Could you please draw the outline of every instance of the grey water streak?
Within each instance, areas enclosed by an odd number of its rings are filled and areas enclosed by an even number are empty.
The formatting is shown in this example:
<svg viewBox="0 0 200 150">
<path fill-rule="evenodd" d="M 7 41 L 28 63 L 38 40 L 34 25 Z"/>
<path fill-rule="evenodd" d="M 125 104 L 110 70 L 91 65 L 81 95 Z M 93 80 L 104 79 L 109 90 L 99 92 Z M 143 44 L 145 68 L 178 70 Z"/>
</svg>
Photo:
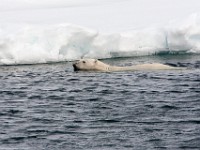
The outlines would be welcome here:
<svg viewBox="0 0 200 150">
<path fill-rule="evenodd" d="M 66 63 L 20 66 L 0 66 L 0 149 L 26 150 L 47 149 L 74 149 L 78 150 L 85 149 L 141 149 L 200 149 L 200 99 L 200 74 L 198 57 L 194 56 L 154 56 L 150 57 L 143 57 L 120 59 L 114 59 L 102 60 L 108 63 L 115 65 L 134 64 L 141 62 L 158 62 L 172 64 L 178 66 L 185 66 L 190 69 L 182 71 L 132 72 L 117 72 L 109 73 L 87 72 L 74 72 L 72 66 L 71 62 Z"/>
</svg>

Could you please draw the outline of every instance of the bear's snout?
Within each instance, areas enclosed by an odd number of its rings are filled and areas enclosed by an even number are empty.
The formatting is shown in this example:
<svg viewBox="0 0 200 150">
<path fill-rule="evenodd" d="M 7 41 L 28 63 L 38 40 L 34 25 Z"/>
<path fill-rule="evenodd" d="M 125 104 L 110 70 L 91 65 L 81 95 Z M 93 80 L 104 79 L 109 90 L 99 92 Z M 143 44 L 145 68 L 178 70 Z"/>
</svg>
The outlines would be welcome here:
<svg viewBox="0 0 200 150">
<path fill-rule="evenodd" d="M 77 62 L 73 63 L 74 72 L 75 71 L 79 70 L 77 66 Z"/>
</svg>

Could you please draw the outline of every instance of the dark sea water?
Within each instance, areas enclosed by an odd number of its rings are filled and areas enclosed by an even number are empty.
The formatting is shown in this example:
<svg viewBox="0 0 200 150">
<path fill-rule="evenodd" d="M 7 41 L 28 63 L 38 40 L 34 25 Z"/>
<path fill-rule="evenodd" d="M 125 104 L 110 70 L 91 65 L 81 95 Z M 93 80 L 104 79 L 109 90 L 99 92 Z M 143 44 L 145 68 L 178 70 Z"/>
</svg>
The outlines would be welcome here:
<svg viewBox="0 0 200 150">
<path fill-rule="evenodd" d="M 107 63 L 114 65 L 130 65 L 139 63 L 154 62 L 166 63 L 176 66 L 188 67 L 188 70 L 178 71 L 152 71 L 120 72 L 107 73 L 97 72 L 74 72 L 72 66 L 72 62 L 52 64 L 9 66 L 0 66 L 0 150 L 95 150 L 124 150 L 128 149 L 132 150 L 177 149 L 191 149 L 200 150 L 200 144 L 200 55 L 161 55 L 155 56 L 111 59 L 101 60 Z"/>
</svg>

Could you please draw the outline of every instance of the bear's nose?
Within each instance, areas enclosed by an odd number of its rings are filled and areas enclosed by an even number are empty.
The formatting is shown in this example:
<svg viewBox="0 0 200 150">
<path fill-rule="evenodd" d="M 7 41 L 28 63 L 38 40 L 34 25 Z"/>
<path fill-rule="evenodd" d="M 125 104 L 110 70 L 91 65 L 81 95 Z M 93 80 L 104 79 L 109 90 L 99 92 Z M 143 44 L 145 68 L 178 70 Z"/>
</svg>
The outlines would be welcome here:
<svg viewBox="0 0 200 150">
<path fill-rule="evenodd" d="M 76 64 L 78 63 L 73 63 L 73 67 L 76 67 Z"/>
<path fill-rule="evenodd" d="M 78 63 L 74 63 L 73 65 L 74 71 L 78 71 L 78 69 L 76 65 Z"/>
</svg>

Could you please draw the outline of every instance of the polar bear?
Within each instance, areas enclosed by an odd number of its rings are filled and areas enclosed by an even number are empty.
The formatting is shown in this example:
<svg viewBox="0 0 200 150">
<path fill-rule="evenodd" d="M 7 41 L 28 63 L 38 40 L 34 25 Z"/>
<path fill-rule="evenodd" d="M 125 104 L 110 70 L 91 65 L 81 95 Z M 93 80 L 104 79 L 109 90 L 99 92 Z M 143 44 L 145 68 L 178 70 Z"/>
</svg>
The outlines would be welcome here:
<svg viewBox="0 0 200 150">
<path fill-rule="evenodd" d="M 105 72 L 122 71 L 129 71 L 146 70 L 177 70 L 184 69 L 179 67 L 174 67 L 158 63 L 147 64 L 143 64 L 131 66 L 120 67 L 118 66 L 112 66 L 104 63 L 96 59 L 81 59 L 73 64 L 74 70 L 75 71 L 101 71 Z"/>
</svg>

